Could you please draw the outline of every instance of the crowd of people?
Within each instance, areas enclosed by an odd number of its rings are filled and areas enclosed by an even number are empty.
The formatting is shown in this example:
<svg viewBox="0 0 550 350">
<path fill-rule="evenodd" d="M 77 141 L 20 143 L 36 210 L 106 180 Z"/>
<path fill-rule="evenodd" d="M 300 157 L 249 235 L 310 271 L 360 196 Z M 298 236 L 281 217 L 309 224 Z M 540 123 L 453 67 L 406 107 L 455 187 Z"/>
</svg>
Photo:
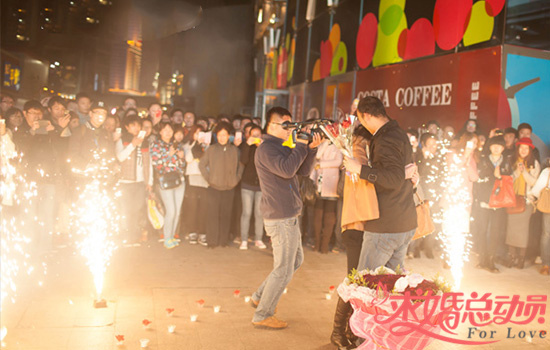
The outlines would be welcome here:
<svg viewBox="0 0 550 350">
<path fill-rule="evenodd" d="M 268 239 L 264 234 L 263 214 L 260 208 L 262 193 L 255 163 L 255 154 L 265 135 L 259 119 L 244 116 L 196 117 L 194 113 L 175 108 L 169 111 L 158 103 L 152 103 L 140 114 L 135 98 L 126 98 L 120 107 L 112 110 L 84 94 L 79 94 L 73 102 L 55 96 L 39 101 L 29 100 L 19 109 L 10 95 L 3 95 L 1 103 L 2 165 L 15 164 L 16 172 L 36 186 L 36 198 L 30 206 L 23 203 L 26 217 L 43 227 L 31 233 L 38 250 L 45 253 L 53 248 L 53 234 L 68 234 L 68 209 L 74 199 L 75 189 L 85 183 L 83 179 L 97 168 L 99 159 L 113 160 L 107 167 L 109 175 L 121 193 L 118 206 L 122 215 L 122 242 L 137 245 L 144 240 L 158 237 L 167 249 L 177 247 L 185 236 L 190 244 L 199 244 L 212 248 L 237 243 L 240 250 L 249 249 L 249 239 L 256 248 L 265 250 Z M 550 215 L 536 210 L 536 200 L 548 181 L 548 160 L 542 160 L 531 139 L 532 129 L 528 123 L 519 124 L 518 128 L 494 129 L 487 133 L 480 130 L 477 120 L 471 119 L 457 132 L 450 126 L 441 126 L 435 119 L 417 129 L 406 130 L 412 150 L 412 158 L 418 169 L 419 180 L 415 187 L 416 197 L 429 201 L 437 233 L 445 229 L 444 210 L 457 199 L 448 182 L 460 179 L 467 215 L 463 232 L 472 232 L 473 249 L 479 256 L 479 267 L 495 273 L 499 272 L 498 265 L 521 268 L 528 262 L 542 259 L 542 274 L 550 274 Z M 341 225 L 345 172 L 343 154 L 326 138 L 317 149 L 313 172 L 300 176 L 300 195 L 304 204 L 300 217 L 301 230 L 305 244 L 323 254 L 345 250 Z M 495 184 L 504 174 L 512 177 L 515 196 L 524 208 L 516 211 L 490 207 L 489 202 Z M 423 252 L 427 258 L 442 254 L 442 244 L 434 234 L 411 243 L 406 251 L 409 258 L 419 258 Z M 147 221 L 147 199 L 155 199 L 164 220 L 160 233 Z M 2 205 L 14 206 L 8 183 L 17 181 L 3 170 Z M 373 137 L 360 125 L 355 132 L 362 149 Z"/>
<path fill-rule="evenodd" d="M 155 199 L 164 215 L 164 226 L 158 237 L 168 249 L 178 246 L 184 236 L 191 245 L 197 243 L 212 248 L 237 243 L 242 250 L 248 249 L 250 236 L 255 248 L 266 249 L 261 205 L 262 193 L 254 161 L 256 148 L 264 141 L 260 119 L 240 116 L 200 117 L 177 108 L 168 111 L 158 103 L 152 103 L 140 114 L 135 98 L 126 98 L 116 112 L 100 102 L 94 102 L 87 94 L 79 94 L 73 102 L 55 96 L 39 101 L 29 100 L 19 109 L 10 95 L 2 95 L 2 165 L 11 162 L 26 179 L 36 184 L 37 199 L 27 209 L 45 229 L 33 233 L 38 248 L 45 252 L 52 249 L 52 234 L 68 233 L 67 214 L 76 187 L 82 183 L 82 174 L 96 166 L 99 152 L 102 159 L 117 159 L 108 169 L 120 189 L 119 207 L 122 214 L 123 242 L 133 244 L 154 236 L 155 230 L 147 220 L 147 199 Z M 434 119 L 420 128 L 406 130 L 412 149 L 413 162 L 418 166 L 419 181 L 416 192 L 429 201 L 437 232 L 444 229 L 443 212 L 456 193 L 449 193 L 448 179 L 458 177 L 464 185 L 468 216 L 464 232 L 472 232 L 474 251 L 480 255 L 479 267 L 498 273 L 498 264 L 523 268 L 526 262 L 542 258 L 541 274 L 549 274 L 549 216 L 536 210 L 535 203 L 548 177 L 547 160 L 542 161 L 531 139 L 532 127 L 525 123 L 502 130 L 494 129 L 486 134 L 479 129 L 477 120 L 468 120 L 458 133 L 450 126 L 441 127 Z M 300 176 L 300 192 L 304 205 L 300 218 L 304 241 L 312 250 L 323 253 L 344 251 L 341 226 L 344 170 L 342 153 L 327 139 L 318 148 L 313 171 L 308 176 Z M 518 212 L 488 206 L 495 182 L 503 175 L 511 175 L 514 191 L 526 209 Z M 441 253 L 441 244 L 434 235 L 411 242 L 407 252 L 408 258 L 419 258 L 423 252 L 429 259 Z M 3 186 L 3 205 L 11 204 L 8 186 Z M 3 181 L 15 181 L 4 173 Z"/>
<path fill-rule="evenodd" d="M 542 263 L 541 275 L 549 275 L 550 225 L 542 225 L 548 214 L 537 210 L 536 202 L 543 188 L 547 187 L 548 171 L 540 171 L 548 166 L 548 160 L 541 160 L 539 151 L 534 145 L 531 137 L 533 128 L 527 123 L 520 124 L 517 128 L 493 129 L 486 133 L 480 130 L 476 120 L 468 120 L 462 129 L 456 133 L 449 127 L 441 129 L 437 121 L 427 123 L 425 132 L 421 134 L 419 142 L 416 130 L 407 130 L 413 149 L 414 157 L 419 169 L 420 180 L 419 189 L 432 204 L 431 208 L 434 221 L 439 230 L 445 230 L 443 213 L 450 203 L 457 200 L 458 194 L 453 192 L 449 182 L 458 180 L 463 190 L 461 200 L 465 204 L 467 216 L 461 221 L 467 227 L 461 231 L 472 233 L 473 251 L 479 255 L 478 267 L 494 273 L 499 273 L 498 264 L 521 269 L 525 267 L 526 261 Z M 507 208 L 490 203 L 498 186 L 505 176 L 511 180 L 510 188 L 516 198 L 516 206 Z M 438 246 L 433 236 L 412 243 L 409 250 L 411 257 L 419 257 L 423 250 L 428 258 L 433 258 L 433 252 Z"/>
</svg>

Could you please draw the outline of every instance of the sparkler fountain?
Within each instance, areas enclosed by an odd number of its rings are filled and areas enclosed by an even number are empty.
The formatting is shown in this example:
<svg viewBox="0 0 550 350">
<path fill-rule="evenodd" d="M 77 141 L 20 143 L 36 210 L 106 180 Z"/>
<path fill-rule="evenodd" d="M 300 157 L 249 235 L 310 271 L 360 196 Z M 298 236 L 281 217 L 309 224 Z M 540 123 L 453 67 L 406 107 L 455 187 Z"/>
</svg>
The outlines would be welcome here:
<svg viewBox="0 0 550 350">
<path fill-rule="evenodd" d="M 464 156 L 453 152 L 448 152 L 444 149 L 444 153 L 447 158 L 445 175 L 442 188 L 445 188 L 444 201 L 445 203 L 442 218 L 442 231 L 440 235 L 444 248 L 446 261 L 450 267 L 454 282 L 453 288 L 457 290 L 460 288 L 463 272 L 464 263 L 468 260 L 470 245 L 470 212 L 472 200 L 470 191 L 464 175 L 465 169 L 468 165 L 464 163 Z"/>
<path fill-rule="evenodd" d="M 27 182 L 24 176 L 16 172 L 16 167 L 12 164 L 20 158 L 12 144 L 3 141 L 0 150 L 0 192 L 2 201 L 0 207 L 0 270 L 1 274 L 0 287 L 0 315 L 3 309 L 5 300 L 9 299 L 14 304 L 17 291 L 17 281 L 23 271 L 30 275 L 34 269 L 30 260 L 29 247 L 31 240 L 25 233 L 25 222 L 18 219 L 12 209 L 14 205 L 21 206 L 23 199 L 23 204 L 31 202 L 36 195 L 36 184 L 32 182 Z M 0 341 L 3 341 L 7 333 L 7 329 L 3 324 L 0 333 Z"/>
<path fill-rule="evenodd" d="M 96 165 L 88 166 L 84 172 L 73 168 L 74 173 L 81 175 L 88 180 L 83 187 L 77 187 L 80 192 L 78 200 L 73 205 L 71 213 L 72 218 L 71 222 L 79 239 L 76 244 L 82 256 L 86 258 L 88 266 L 92 275 L 96 291 L 96 297 L 94 301 L 94 307 L 98 308 L 107 307 L 106 301 L 102 297 L 104 282 L 104 276 L 111 257 L 116 247 L 113 238 L 117 236 L 119 231 L 119 218 L 114 200 L 119 194 L 111 180 L 113 175 L 110 165 L 115 159 L 106 159 L 100 154 L 95 154 Z"/>
</svg>

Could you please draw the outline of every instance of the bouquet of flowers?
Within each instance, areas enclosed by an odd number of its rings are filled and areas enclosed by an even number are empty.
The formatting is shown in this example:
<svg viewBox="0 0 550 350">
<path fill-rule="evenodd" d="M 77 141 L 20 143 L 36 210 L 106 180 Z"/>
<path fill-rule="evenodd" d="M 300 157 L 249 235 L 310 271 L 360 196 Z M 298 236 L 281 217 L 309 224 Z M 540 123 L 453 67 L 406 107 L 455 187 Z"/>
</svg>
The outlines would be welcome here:
<svg viewBox="0 0 550 350">
<path fill-rule="evenodd" d="M 344 156 L 351 158 L 353 157 L 352 144 L 352 140 L 354 129 L 353 121 L 351 116 L 346 116 L 346 118 L 340 123 L 335 122 L 335 123 L 327 125 L 321 124 L 320 128 L 333 144 L 342 152 Z"/>
<path fill-rule="evenodd" d="M 373 271 L 368 270 L 360 271 L 355 270 L 338 286 L 338 293 L 343 300 L 352 304 L 354 312 L 350 320 L 350 327 L 354 334 L 366 340 L 358 349 L 369 349 L 416 350 L 425 348 L 441 330 L 440 325 L 446 315 L 433 295 L 440 295 L 450 291 L 449 285 L 439 277 L 433 280 L 428 280 L 419 274 L 404 274 L 399 268 L 395 271 L 384 267 L 380 267 Z"/>
<path fill-rule="evenodd" d="M 353 145 L 354 121 L 354 116 L 346 115 L 345 119 L 340 123 L 335 122 L 335 123 L 327 125 L 321 124 L 319 127 L 327 137 L 340 151 L 345 156 L 349 158 L 353 158 L 353 150 L 352 143 Z M 352 174 L 351 177 L 354 183 L 356 182 L 357 178 L 357 174 Z"/>
</svg>

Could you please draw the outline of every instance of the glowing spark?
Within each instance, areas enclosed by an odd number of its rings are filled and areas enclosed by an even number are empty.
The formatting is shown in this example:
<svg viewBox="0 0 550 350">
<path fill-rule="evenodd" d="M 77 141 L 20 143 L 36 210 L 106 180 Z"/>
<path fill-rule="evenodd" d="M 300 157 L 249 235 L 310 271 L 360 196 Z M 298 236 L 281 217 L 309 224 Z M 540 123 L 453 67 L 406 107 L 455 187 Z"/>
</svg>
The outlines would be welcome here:
<svg viewBox="0 0 550 350">
<path fill-rule="evenodd" d="M 89 269 L 92 274 L 97 295 L 97 300 L 100 300 L 103 289 L 104 277 L 111 256 L 116 247 L 113 238 L 118 235 L 119 229 L 118 225 L 119 219 L 114 201 L 111 197 L 118 195 L 109 181 L 111 173 L 109 166 L 115 159 L 106 159 L 96 152 L 94 156 L 95 161 L 93 166 L 89 166 L 83 171 L 73 168 L 73 172 L 84 176 L 88 182 L 79 196 L 79 200 L 73 205 L 71 214 L 73 218 L 72 223 L 77 234 L 81 238 L 76 244 L 81 254 L 86 258 Z"/>
<path fill-rule="evenodd" d="M 454 289 L 459 290 L 463 274 L 464 261 L 468 261 L 470 243 L 469 239 L 470 215 L 472 197 L 467 183 L 467 179 L 464 175 L 465 167 L 462 156 L 454 153 L 448 153 L 446 174 L 443 187 L 445 190 L 444 198 L 446 205 L 443 213 L 442 240 L 448 264 L 449 264 L 454 281 Z"/>
<path fill-rule="evenodd" d="M 25 272 L 29 275 L 34 269 L 30 262 L 30 255 L 27 253 L 31 239 L 24 234 L 25 222 L 16 220 L 16 216 L 13 207 L 21 205 L 21 199 L 24 198 L 23 203 L 30 203 L 36 195 L 36 184 L 33 182 L 28 182 L 24 176 L 16 172 L 16 168 L 13 163 L 21 161 L 21 154 L 17 154 L 14 149 L 10 149 L 7 145 L 2 144 L 0 148 L 0 192 L 2 200 L 0 207 L 0 233 L 1 237 L 0 254 L 0 269 L 1 273 L 0 290 L 0 312 L 4 305 L 4 301 L 8 298 L 11 302 L 15 302 L 15 298 L 17 291 L 17 281 L 20 276 L 20 272 Z M 4 330 L 2 335 L 5 336 Z"/>
</svg>

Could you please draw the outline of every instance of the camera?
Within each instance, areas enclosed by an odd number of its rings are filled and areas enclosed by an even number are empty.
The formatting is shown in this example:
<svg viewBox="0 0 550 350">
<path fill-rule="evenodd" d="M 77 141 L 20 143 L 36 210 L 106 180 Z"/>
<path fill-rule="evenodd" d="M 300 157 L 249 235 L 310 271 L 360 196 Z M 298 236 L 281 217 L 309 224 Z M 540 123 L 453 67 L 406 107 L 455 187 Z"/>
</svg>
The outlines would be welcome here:
<svg viewBox="0 0 550 350">
<path fill-rule="evenodd" d="M 299 122 L 292 122 L 286 121 L 282 123 L 282 127 L 286 130 L 292 129 L 292 139 L 295 144 L 299 138 L 301 140 L 306 140 L 311 143 L 314 134 L 319 134 L 323 139 L 325 136 L 323 132 L 319 126 L 332 124 L 332 121 L 327 119 L 312 119 L 307 121 Z M 303 129 L 308 125 L 313 125 L 309 132 Z"/>
</svg>

